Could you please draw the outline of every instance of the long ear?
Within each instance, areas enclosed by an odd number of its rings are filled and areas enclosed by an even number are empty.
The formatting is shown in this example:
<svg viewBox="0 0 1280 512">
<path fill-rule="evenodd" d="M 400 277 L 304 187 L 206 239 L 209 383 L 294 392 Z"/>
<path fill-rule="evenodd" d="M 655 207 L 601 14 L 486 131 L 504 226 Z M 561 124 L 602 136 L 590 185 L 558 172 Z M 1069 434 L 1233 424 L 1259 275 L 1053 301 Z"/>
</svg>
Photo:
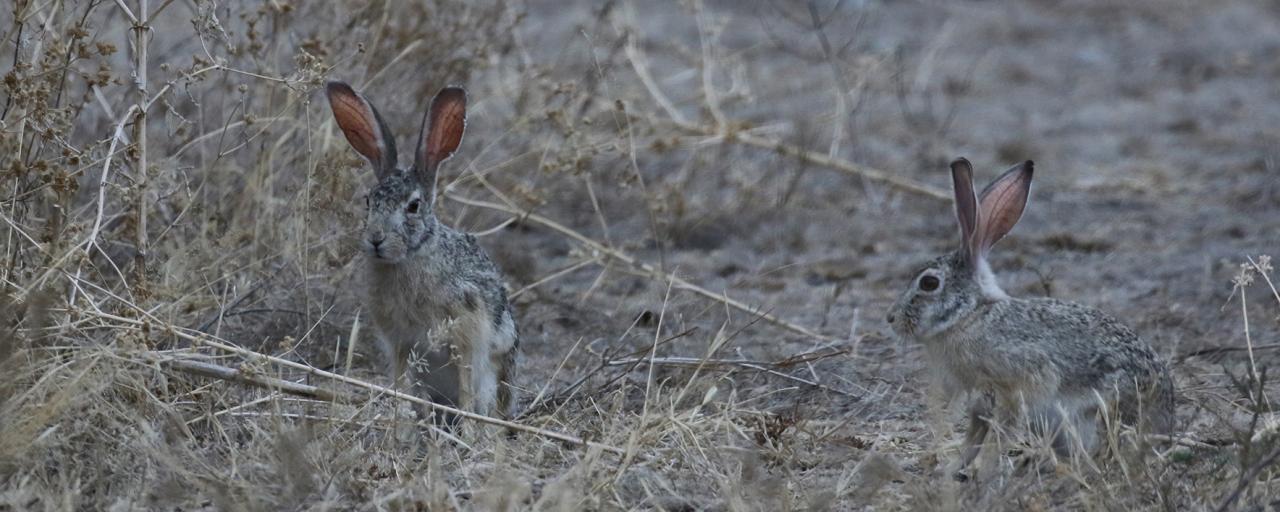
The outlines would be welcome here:
<svg viewBox="0 0 1280 512">
<path fill-rule="evenodd" d="M 1028 160 L 1009 169 L 985 188 L 980 195 L 979 217 L 980 221 L 977 235 L 979 255 L 984 257 L 989 250 L 1015 226 L 1024 211 L 1028 198 L 1033 175 L 1033 162 Z"/>
<path fill-rule="evenodd" d="M 954 188 L 956 214 L 960 229 L 962 253 L 973 262 L 978 255 L 975 242 L 975 232 L 979 223 L 977 204 L 972 178 L 973 172 L 970 162 L 962 157 L 951 162 L 950 167 L 952 175 Z"/>
<path fill-rule="evenodd" d="M 415 167 L 420 183 L 429 191 L 429 195 L 434 201 L 437 170 L 441 164 L 452 156 L 461 143 L 465 129 L 466 119 L 466 91 L 459 87 L 447 87 L 437 94 L 424 118 L 415 163 Z"/>
<path fill-rule="evenodd" d="M 326 84 L 326 93 L 335 119 L 351 146 L 369 161 L 379 179 L 395 171 L 397 156 L 394 139 L 378 112 L 365 98 L 357 93 L 346 83 L 334 81 Z"/>
</svg>

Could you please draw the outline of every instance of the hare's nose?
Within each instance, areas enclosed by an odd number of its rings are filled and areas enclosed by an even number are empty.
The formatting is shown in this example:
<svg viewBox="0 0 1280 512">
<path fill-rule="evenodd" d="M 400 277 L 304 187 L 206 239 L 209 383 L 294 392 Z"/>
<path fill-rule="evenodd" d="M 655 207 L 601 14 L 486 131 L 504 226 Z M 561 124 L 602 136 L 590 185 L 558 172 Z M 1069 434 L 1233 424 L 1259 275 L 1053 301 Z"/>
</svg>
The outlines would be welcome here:
<svg viewBox="0 0 1280 512">
<path fill-rule="evenodd" d="M 385 241 L 385 236 L 379 236 L 377 237 L 370 237 L 369 241 L 375 250 Z"/>
<path fill-rule="evenodd" d="M 886 317 L 886 321 L 890 324 L 891 324 L 895 323 L 896 317 L 895 313 L 893 312 L 889 312 Z"/>
</svg>

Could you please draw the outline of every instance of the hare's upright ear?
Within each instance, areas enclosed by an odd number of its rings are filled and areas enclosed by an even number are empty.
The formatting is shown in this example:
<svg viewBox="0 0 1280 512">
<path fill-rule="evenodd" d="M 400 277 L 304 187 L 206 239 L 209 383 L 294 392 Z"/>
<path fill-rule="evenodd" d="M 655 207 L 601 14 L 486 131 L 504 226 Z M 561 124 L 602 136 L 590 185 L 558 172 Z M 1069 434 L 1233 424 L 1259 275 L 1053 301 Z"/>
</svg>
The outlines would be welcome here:
<svg viewBox="0 0 1280 512">
<path fill-rule="evenodd" d="M 394 139 L 386 125 L 372 104 L 345 83 L 334 81 L 326 84 L 326 93 L 336 121 L 352 147 L 369 161 L 379 179 L 395 171 L 397 156 Z"/>
<path fill-rule="evenodd" d="M 1028 200 L 1033 174 L 1033 162 L 1028 160 L 1009 169 L 985 188 L 980 194 L 979 217 L 980 221 L 976 237 L 980 256 L 984 257 L 989 250 L 1014 227 L 1023 213 Z"/>
<path fill-rule="evenodd" d="M 441 90 L 434 98 L 429 109 L 424 118 L 416 156 L 415 167 L 418 178 L 422 186 L 427 189 L 430 199 L 434 201 L 437 170 L 442 163 L 451 157 L 460 145 L 465 130 L 466 118 L 466 91 L 459 87 L 448 87 Z"/>
<path fill-rule="evenodd" d="M 972 178 L 973 172 L 970 162 L 962 157 L 951 162 L 950 167 L 953 180 L 956 215 L 960 229 L 961 241 L 961 252 L 972 262 L 976 262 L 977 255 L 975 240 L 975 232 L 979 223 L 977 204 L 977 199 L 974 190 Z"/>
</svg>

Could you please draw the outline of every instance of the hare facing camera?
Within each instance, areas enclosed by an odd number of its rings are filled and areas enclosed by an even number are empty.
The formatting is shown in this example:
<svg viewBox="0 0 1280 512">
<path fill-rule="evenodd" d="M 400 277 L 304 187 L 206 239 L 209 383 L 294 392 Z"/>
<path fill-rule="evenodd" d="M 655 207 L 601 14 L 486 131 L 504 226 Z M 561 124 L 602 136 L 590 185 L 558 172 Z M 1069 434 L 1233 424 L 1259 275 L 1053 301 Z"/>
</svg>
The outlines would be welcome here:
<svg viewBox="0 0 1280 512">
<path fill-rule="evenodd" d="M 950 163 L 961 242 L 958 250 L 932 260 L 915 271 L 912 281 L 885 318 L 896 335 L 923 344 L 931 370 L 949 393 L 974 392 L 980 397 L 969 410 L 969 426 L 959 465 L 962 470 L 975 459 L 992 425 L 1024 426 L 1049 440 L 1059 457 L 1081 452 L 1092 454 L 1098 444 L 1098 428 L 1102 415 L 1114 415 L 1145 432 L 1167 433 L 1172 427 L 1174 410 L 1174 386 L 1167 365 L 1128 327 L 1106 313 L 1079 304 L 1046 298 L 1024 299 L 1010 297 L 999 286 L 986 258 L 991 248 L 1015 226 L 1027 204 L 1033 172 L 1033 162 L 1027 161 L 1008 170 L 976 195 L 973 188 L 971 163 L 962 158 Z"/>
<path fill-rule="evenodd" d="M 361 245 L 365 254 L 367 284 L 365 304 L 388 361 L 392 378 L 398 383 L 406 377 L 413 393 L 436 403 L 482 414 L 509 417 L 515 402 L 513 382 L 519 346 L 517 330 L 501 274 L 473 237 L 442 224 L 434 212 L 437 169 L 459 148 L 465 128 L 466 92 L 458 87 L 445 88 L 435 96 L 423 120 L 411 168 L 398 167 L 395 140 L 374 105 L 343 82 L 330 82 L 325 89 L 334 117 L 350 145 L 372 165 L 379 183 L 366 195 L 367 211 Z M 453 425 L 457 418 L 435 416 L 447 424 Z"/>
</svg>

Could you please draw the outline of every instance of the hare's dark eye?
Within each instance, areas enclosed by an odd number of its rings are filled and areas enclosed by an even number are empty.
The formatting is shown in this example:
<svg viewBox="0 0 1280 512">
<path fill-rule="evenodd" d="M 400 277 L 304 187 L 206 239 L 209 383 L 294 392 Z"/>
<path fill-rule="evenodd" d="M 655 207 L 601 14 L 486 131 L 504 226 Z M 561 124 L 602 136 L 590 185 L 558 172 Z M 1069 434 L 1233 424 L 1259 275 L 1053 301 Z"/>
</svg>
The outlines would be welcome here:
<svg viewBox="0 0 1280 512">
<path fill-rule="evenodd" d="M 420 205 L 420 202 L 417 198 L 409 203 L 406 209 L 408 213 L 413 214 L 418 213 Z"/>
<path fill-rule="evenodd" d="M 936 276 L 930 275 L 926 275 L 920 278 L 918 285 L 921 291 L 930 292 L 937 290 L 941 283 L 940 279 Z"/>
</svg>

